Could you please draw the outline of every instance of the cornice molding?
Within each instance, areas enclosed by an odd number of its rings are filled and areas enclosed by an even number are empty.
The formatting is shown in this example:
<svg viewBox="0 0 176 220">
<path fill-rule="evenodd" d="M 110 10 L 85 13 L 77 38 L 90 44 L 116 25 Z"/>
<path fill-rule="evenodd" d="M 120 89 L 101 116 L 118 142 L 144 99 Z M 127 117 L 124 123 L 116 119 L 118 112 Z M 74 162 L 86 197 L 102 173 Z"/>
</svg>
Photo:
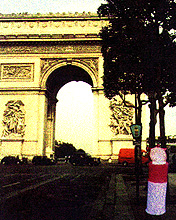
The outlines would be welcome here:
<svg viewBox="0 0 176 220">
<path fill-rule="evenodd" d="M 10 41 L 34 41 L 32 40 L 39 41 L 43 40 L 48 41 L 53 41 L 51 40 L 58 41 L 73 41 L 71 40 L 78 41 L 96 40 L 101 40 L 100 36 L 97 34 L 16 34 L 12 35 L 0 35 L 0 42 L 3 41 L 7 42 Z"/>
<path fill-rule="evenodd" d="M 24 87 L 26 88 L 22 87 L 24 88 L 18 87 L 10 87 L 6 88 L 1 88 L 0 91 L 0 95 L 5 95 L 9 96 L 14 95 L 45 95 L 46 93 L 46 89 L 35 87 Z"/>
<path fill-rule="evenodd" d="M 62 39 L 60 40 L 71 39 L 98 38 L 101 29 L 109 24 L 108 18 L 101 18 L 97 16 L 86 15 L 68 16 L 65 15 L 56 17 L 52 16 L 48 17 L 30 17 L 22 18 L 13 16 L 9 17 L 0 17 L 0 41 L 6 40 L 13 41 L 28 39 L 29 41 L 32 39 Z"/>
<path fill-rule="evenodd" d="M 98 14 L 97 13 L 87 12 L 87 13 L 83 11 L 82 13 L 77 12 L 73 13 L 66 12 L 60 13 L 51 13 L 43 14 L 39 13 L 35 14 L 28 14 L 28 12 L 23 13 L 19 13 L 5 14 L 0 13 L 0 19 L 29 19 L 46 18 L 64 18 L 95 18 L 99 18 Z"/>
</svg>

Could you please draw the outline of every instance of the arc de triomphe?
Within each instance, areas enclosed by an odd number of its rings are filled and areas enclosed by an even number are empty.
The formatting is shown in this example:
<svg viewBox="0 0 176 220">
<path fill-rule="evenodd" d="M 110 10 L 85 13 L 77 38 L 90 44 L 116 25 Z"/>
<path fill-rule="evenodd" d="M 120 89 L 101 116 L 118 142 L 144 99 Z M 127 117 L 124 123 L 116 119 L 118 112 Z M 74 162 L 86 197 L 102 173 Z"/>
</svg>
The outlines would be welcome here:
<svg viewBox="0 0 176 220">
<path fill-rule="evenodd" d="M 6 155 L 18 155 L 21 157 L 31 157 L 35 155 L 45 155 L 49 156 L 53 154 L 53 150 L 55 137 L 55 122 L 56 96 L 60 88 L 67 83 L 71 81 L 85 81 L 91 85 L 94 98 L 94 120 L 95 131 L 92 136 L 93 140 L 92 154 L 103 157 L 116 156 L 120 147 L 132 146 L 132 138 L 128 131 L 130 122 L 134 121 L 133 116 L 127 116 L 123 122 L 118 124 L 119 128 L 119 133 L 115 135 L 109 125 L 113 123 L 111 119 L 112 112 L 109 107 L 109 101 L 104 97 L 102 84 L 103 68 L 103 58 L 101 52 L 101 40 L 99 36 L 99 32 L 103 26 L 109 24 L 106 18 L 100 18 L 95 14 L 87 13 L 76 14 L 62 14 L 34 15 L 24 14 L 0 15 L 0 101 L 1 105 L 0 112 L 0 133 L 1 137 L 0 148 L 0 152 L 1 158 Z M 118 109 L 116 111 L 120 122 L 122 111 L 117 113 Z"/>
</svg>

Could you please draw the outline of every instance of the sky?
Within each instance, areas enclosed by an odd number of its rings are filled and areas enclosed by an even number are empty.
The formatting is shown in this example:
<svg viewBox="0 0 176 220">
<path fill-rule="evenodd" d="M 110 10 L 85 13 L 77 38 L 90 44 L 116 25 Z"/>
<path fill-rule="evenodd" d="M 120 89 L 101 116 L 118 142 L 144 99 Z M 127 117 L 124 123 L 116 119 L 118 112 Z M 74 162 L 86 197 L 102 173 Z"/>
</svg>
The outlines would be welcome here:
<svg viewBox="0 0 176 220">
<path fill-rule="evenodd" d="M 56 109 L 56 140 L 60 141 L 73 144 L 77 149 L 81 148 L 85 150 L 86 152 L 91 153 L 91 147 L 93 144 L 91 139 L 93 132 L 93 96 L 92 91 L 90 85 L 81 81 L 77 82 L 76 81 L 65 84 L 59 91 L 57 97 L 58 101 Z"/>
<path fill-rule="evenodd" d="M 170 107 L 167 105 L 164 110 L 165 110 L 165 128 L 166 136 L 175 136 L 176 134 L 176 124 L 175 126 L 176 118 L 176 107 Z M 157 123 L 155 129 L 156 127 L 156 136 L 159 136 L 160 135 L 159 128 L 159 114 L 157 117 Z M 149 108 L 148 109 L 148 115 L 150 115 Z"/>
<path fill-rule="evenodd" d="M 59 101 L 57 105 L 56 116 L 56 139 L 66 142 L 73 143 L 75 147 L 80 148 L 84 146 L 85 151 L 92 144 L 89 139 L 93 131 L 92 123 L 93 117 L 92 113 L 93 111 L 93 98 L 90 86 L 82 82 L 71 82 L 73 83 L 66 84 L 59 92 L 57 97 Z M 45 14 L 52 12 L 53 13 L 58 13 L 68 12 L 72 13 L 77 12 L 82 13 L 83 11 L 88 12 L 96 12 L 101 3 L 106 3 L 106 0 L 0 0 L 0 14 L 23 13 L 27 12 L 30 14 L 34 14 L 38 13 Z M 170 108 L 166 107 L 166 135 L 176 135 L 176 128 L 175 124 L 176 118 L 176 108 Z M 157 129 L 156 135 L 159 135 L 158 129 Z"/>
<path fill-rule="evenodd" d="M 3 14 L 20 13 L 27 12 L 30 14 L 34 14 L 39 13 L 43 14 L 51 12 L 54 13 L 60 12 L 58 13 L 67 12 L 84 12 L 82 11 L 89 12 L 96 12 L 98 7 L 102 4 L 100 3 L 106 3 L 106 1 L 102 0 L 1 0 L 0 3 L 0 13 Z"/>
</svg>

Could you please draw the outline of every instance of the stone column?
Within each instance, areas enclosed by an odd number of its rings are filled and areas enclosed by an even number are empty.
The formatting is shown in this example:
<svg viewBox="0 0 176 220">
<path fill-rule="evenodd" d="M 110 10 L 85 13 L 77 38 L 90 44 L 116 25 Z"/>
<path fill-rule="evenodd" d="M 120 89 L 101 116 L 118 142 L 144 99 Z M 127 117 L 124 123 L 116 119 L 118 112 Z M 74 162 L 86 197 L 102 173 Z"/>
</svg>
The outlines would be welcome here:
<svg viewBox="0 0 176 220">
<path fill-rule="evenodd" d="M 46 132 L 45 138 L 46 136 L 44 145 L 44 154 L 46 154 L 46 156 L 51 157 L 49 156 L 53 155 L 54 151 L 55 132 L 55 122 L 56 108 L 56 104 L 57 100 L 49 100 L 47 107 L 47 112 L 46 129 L 45 134 Z"/>
</svg>

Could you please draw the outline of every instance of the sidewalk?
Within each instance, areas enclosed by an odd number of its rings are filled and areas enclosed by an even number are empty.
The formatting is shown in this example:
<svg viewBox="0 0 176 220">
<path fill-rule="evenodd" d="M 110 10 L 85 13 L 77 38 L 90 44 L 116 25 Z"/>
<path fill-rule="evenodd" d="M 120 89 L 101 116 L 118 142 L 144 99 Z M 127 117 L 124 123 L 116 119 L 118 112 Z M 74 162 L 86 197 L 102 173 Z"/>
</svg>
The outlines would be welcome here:
<svg viewBox="0 0 176 220">
<path fill-rule="evenodd" d="M 116 174 L 112 173 L 109 185 L 108 190 L 103 190 L 102 193 L 96 201 L 94 205 L 91 220 L 160 220 L 176 220 L 176 173 L 168 173 L 169 186 L 169 190 L 167 194 L 167 202 L 166 208 L 167 210 L 165 214 L 160 216 L 154 216 L 150 215 L 145 212 L 147 201 L 147 177 L 141 177 L 140 182 L 139 192 L 140 196 L 139 199 L 139 203 L 136 202 L 136 183 L 134 175 Z"/>
<path fill-rule="evenodd" d="M 108 189 L 102 189 L 102 193 L 99 196 L 95 202 L 91 211 L 90 218 L 92 220 L 135 220 L 132 209 L 130 203 L 129 197 L 127 191 L 123 178 L 121 174 L 116 175 L 114 172 L 111 176 L 111 178 Z"/>
<path fill-rule="evenodd" d="M 114 220 L 134 220 L 135 218 L 131 207 L 130 200 L 128 194 L 127 189 L 124 182 L 122 175 L 118 174 L 120 175 L 116 175 L 116 186 L 115 190 L 116 196 L 115 201 L 115 205 Z"/>
<path fill-rule="evenodd" d="M 176 218 L 176 173 L 169 173 L 168 176 L 168 188 L 166 204 L 166 213 L 163 215 L 158 216 L 154 216 L 150 215 L 145 212 L 147 201 L 147 179 L 145 178 L 140 181 L 140 194 L 139 203 L 138 205 L 136 201 L 135 194 L 136 186 L 135 181 L 126 181 L 125 183 L 127 187 L 128 194 L 131 202 L 131 207 L 132 209 L 136 220 L 153 220 L 157 219 L 166 220 L 175 220 Z"/>
<path fill-rule="evenodd" d="M 166 213 L 163 215 L 158 216 L 154 216 L 150 215 L 145 212 L 147 201 L 147 178 L 145 177 L 141 177 L 139 191 L 140 189 L 139 195 L 140 193 L 139 202 L 138 204 L 136 201 L 136 182 L 133 176 L 131 180 L 130 179 L 129 174 L 128 177 L 129 179 L 125 181 L 124 182 L 127 193 L 127 196 L 129 200 L 131 209 L 129 213 L 130 214 L 130 218 L 128 217 L 129 215 L 126 215 L 126 218 L 123 218 L 123 215 L 121 219 L 127 219 L 132 220 L 130 219 L 141 220 L 153 220 L 157 219 L 166 220 L 175 220 L 176 218 L 176 173 L 169 173 L 168 176 L 168 189 L 166 207 Z M 131 216 L 130 212 L 133 212 L 133 217 Z M 116 185 L 119 185 L 119 182 L 117 181 Z M 123 180 L 125 179 L 123 176 Z M 125 210 L 126 212 L 126 207 Z"/>
</svg>

